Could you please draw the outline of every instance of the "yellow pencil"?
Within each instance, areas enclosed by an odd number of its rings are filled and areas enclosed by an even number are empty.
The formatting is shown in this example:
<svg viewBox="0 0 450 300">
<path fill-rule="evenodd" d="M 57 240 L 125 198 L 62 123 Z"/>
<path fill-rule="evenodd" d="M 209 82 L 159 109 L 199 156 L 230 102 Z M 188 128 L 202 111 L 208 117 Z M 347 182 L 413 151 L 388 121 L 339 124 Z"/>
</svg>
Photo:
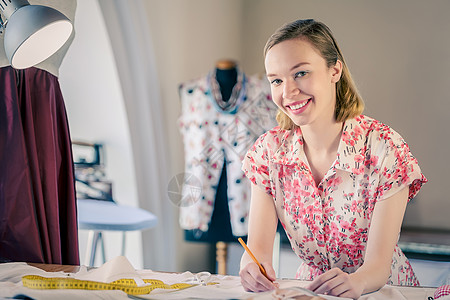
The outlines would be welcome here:
<svg viewBox="0 0 450 300">
<path fill-rule="evenodd" d="M 238 240 L 250 256 L 253 260 L 259 267 L 261 272 L 264 276 L 270 280 L 270 279 L 267 274 L 265 270 L 262 265 L 261 265 L 253 254 L 242 239 L 243 238 L 238 238 Z"/>
</svg>

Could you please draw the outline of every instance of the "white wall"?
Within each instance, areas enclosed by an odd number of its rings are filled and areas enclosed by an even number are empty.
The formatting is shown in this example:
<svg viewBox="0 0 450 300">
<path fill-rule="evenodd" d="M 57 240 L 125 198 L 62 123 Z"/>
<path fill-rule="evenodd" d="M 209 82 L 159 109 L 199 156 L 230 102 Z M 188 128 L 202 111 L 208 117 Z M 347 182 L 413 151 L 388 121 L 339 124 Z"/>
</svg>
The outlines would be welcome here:
<svg viewBox="0 0 450 300">
<path fill-rule="evenodd" d="M 106 177 L 113 182 L 113 196 L 118 203 L 137 207 L 137 196 L 128 122 L 126 117 L 121 88 L 112 51 L 102 15 L 97 2 L 90 0 L 78 0 L 75 21 L 75 38 L 66 56 L 60 69 L 60 83 L 66 104 L 72 140 L 80 140 L 90 142 L 104 143 Z M 138 232 L 129 232 L 127 236 L 127 257 L 136 268 L 142 268 L 142 260 L 141 237 Z M 105 237 L 107 260 L 120 254 L 121 234 L 106 231 Z M 86 231 L 80 231 L 80 251 L 81 263 L 85 262 L 85 251 L 87 235 Z M 97 259 L 97 265 L 101 262 Z"/>
</svg>

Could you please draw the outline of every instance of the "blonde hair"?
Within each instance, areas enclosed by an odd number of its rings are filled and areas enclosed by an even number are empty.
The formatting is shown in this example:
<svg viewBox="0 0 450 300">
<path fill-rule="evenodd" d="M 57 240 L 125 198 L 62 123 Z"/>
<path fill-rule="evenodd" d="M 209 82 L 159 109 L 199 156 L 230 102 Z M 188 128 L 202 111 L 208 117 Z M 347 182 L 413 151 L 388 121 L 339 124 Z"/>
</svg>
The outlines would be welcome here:
<svg viewBox="0 0 450 300">
<path fill-rule="evenodd" d="M 336 96 L 335 117 L 336 121 L 341 122 L 355 117 L 361 114 L 364 109 L 364 103 L 358 91 L 339 47 L 329 28 L 323 23 L 310 19 L 298 20 L 284 25 L 277 30 L 268 40 L 264 48 L 264 58 L 268 51 L 274 46 L 284 41 L 294 39 L 306 39 L 319 51 L 326 62 L 328 67 L 334 66 L 339 59 L 342 63 L 342 72 L 341 77 L 336 86 Z M 276 117 L 279 126 L 283 129 L 293 129 L 298 127 L 285 113 L 279 110 Z"/>
</svg>

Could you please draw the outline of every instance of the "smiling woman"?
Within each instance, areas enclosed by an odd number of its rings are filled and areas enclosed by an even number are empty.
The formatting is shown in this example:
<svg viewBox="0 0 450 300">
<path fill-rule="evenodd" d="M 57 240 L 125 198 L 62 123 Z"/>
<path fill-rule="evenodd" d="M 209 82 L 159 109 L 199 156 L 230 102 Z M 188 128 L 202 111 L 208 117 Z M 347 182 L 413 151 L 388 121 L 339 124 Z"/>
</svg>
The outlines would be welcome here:
<svg viewBox="0 0 450 300">
<path fill-rule="evenodd" d="M 312 281 L 308 288 L 318 293 L 355 298 L 378 289 L 385 284 L 406 285 L 418 285 L 418 281 L 406 257 L 396 244 L 407 202 L 415 196 L 426 179 L 401 136 L 389 127 L 369 117 L 362 115 L 362 101 L 357 93 L 340 50 L 329 29 L 325 24 L 310 19 L 294 21 L 283 26 L 270 37 L 265 49 L 265 64 L 267 76 L 271 84 L 272 97 L 279 110 L 278 118 L 280 125 L 262 135 L 248 152 L 243 162 L 243 170 L 253 184 L 249 220 L 248 244 L 260 261 L 268 274 L 267 279 L 246 253 L 242 256 L 240 276 L 245 290 L 262 291 L 274 288 L 275 273 L 271 261 L 274 238 L 278 219 L 283 225 L 294 251 L 301 260 L 296 278 Z"/>
<path fill-rule="evenodd" d="M 325 91 L 331 93 L 337 105 L 330 105 L 331 109 L 335 107 L 334 114 L 336 120 L 341 121 L 358 115 L 364 110 L 364 103 L 358 92 L 346 63 L 337 42 L 332 35 L 330 31 L 325 28 L 321 29 L 318 28 L 316 32 L 306 32 L 309 28 L 305 27 L 297 28 L 286 28 L 286 34 L 276 33 L 269 39 L 265 46 L 264 51 L 267 66 L 268 60 L 272 60 L 271 66 L 278 67 L 282 67 L 278 52 L 286 52 L 292 61 L 284 62 L 289 64 L 284 66 L 288 75 L 297 80 L 302 79 L 303 84 L 298 88 L 317 88 L 309 78 L 312 77 L 317 78 L 317 72 L 314 68 L 326 68 L 325 72 L 329 72 L 332 80 L 330 88 Z M 299 126 L 289 118 L 281 108 L 277 119 L 283 129 L 291 129 Z M 274 87 L 281 84 L 281 80 L 276 78 L 270 69 L 266 69 L 267 76 L 272 85 L 272 91 L 276 90 Z M 298 105 L 297 109 L 310 103 L 311 98 L 307 98 L 308 102 L 292 103 Z M 280 42 L 286 40 L 286 43 L 279 44 Z M 301 37 L 306 34 L 308 38 Z M 270 49 L 272 54 L 268 55 Z M 278 48 L 285 48 L 277 51 Z M 332 49 L 328 45 L 333 45 Z M 299 52 L 299 47 L 302 48 Z"/>
<path fill-rule="evenodd" d="M 328 66 L 326 62 L 309 41 L 302 39 L 292 39 L 273 46 L 266 56 L 265 62 L 266 66 L 267 76 L 271 84 L 272 98 L 282 112 L 288 116 L 296 126 L 300 126 L 318 122 L 317 118 L 322 118 L 333 119 L 335 112 L 336 92 L 336 84 L 340 79 L 342 71 L 342 61 L 336 60 L 334 65 Z M 284 56 L 289 58 L 283 61 Z"/>
</svg>

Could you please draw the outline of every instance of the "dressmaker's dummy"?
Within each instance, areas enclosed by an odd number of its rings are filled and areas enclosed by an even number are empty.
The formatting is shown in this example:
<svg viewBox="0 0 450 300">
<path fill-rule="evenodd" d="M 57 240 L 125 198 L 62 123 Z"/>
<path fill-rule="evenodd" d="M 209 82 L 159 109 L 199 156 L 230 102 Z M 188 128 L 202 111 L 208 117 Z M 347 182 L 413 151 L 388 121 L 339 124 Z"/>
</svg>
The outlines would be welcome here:
<svg viewBox="0 0 450 300">
<path fill-rule="evenodd" d="M 215 68 L 205 76 L 188 81 L 180 85 L 179 90 L 182 106 L 182 111 L 179 120 L 179 125 L 183 138 L 185 154 L 185 181 L 194 178 L 202 185 L 196 188 L 189 184 L 184 184 L 182 192 L 184 201 L 180 207 L 180 225 L 185 231 L 185 240 L 202 242 L 217 243 L 219 251 L 225 242 L 236 242 L 238 237 L 246 237 L 251 184 L 242 171 L 242 158 L 257 138 L 267 130 L 275 126 L 276 107 L 271 100 L 269 82 L 258 75 L 246 76 L 233 60 L 218 61 Z M 223 274 L 220 269 L 219 263 L 219 274 Z"/>
<path fill-rule="evenodd" d="M 220 178 L 214 203 L 214 208 L 208 231 L 204 232 L 196 229 L 190 230 L 185 230 L 185 239 L 189 241 L 204 242 L 216 243 L 219 242 L 234 242 L 238 239 L 233 234 L 230 221 L 230 214 L 228 205 L 227 188 L 226 160 L 224 162 Z M 222 97 L 222 101 L 229 101 L 233 88 L 237 81 L 238 73 L 236 63 L 231 60 L 221 60 L 216 63 L 215 76 L 220 89 L 220 93 Z"/>
<path fill-rule="evenodd" d="M 74 37 L 74 32 L 71 37 L 59 51 L 43 62 L 33 67 L 17 71 L 11 67 L 4 52 L 3 35 L 0 35 L 0 261 L 18 261 L 57 264 L 79 264 L 76 203 L 74 174 L 71 144 L 68 122 L 63 98 L 58 81 L 59 67 Z M 30 4 L 45 5 L 56 9 L 65 14 L 73 23 L 75 16 L 76 0 L 29 0 Z"/>
</svg>

